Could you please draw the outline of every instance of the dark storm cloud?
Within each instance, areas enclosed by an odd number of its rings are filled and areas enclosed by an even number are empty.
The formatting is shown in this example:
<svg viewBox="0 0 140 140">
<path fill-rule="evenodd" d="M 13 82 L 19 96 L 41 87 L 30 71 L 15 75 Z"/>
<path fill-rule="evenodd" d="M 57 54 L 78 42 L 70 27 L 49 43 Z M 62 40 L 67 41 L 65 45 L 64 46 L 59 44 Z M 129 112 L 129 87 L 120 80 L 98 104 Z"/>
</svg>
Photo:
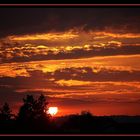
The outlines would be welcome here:
<svg viewBox="0 0 140 140">
<path fill-rule="evenodd" d="M 117 28 L 117 27 L 125 29 L 127 31 L 129 28 L 129 32 L 131 30 L 135 32 L 139 32 L 140 14 L 139 16 L 140 10 L 140 8 L 108 8 L 109 7 L 101 8 L 95 8 L 97 7 L 89 8 L 66 8 L 62 7 L 54 8 L 47 7 L 39 8 L 31 7 L 33 8 L 19 8 L 21 7 L 13 8 L 14 7 L 7 8 L 1 7 L 0 10 L 0 28 L 1 32 L 0 33 L 0 37 L 8 36 L 9 35 L 28 34 L 46 32 L 52 30 L 62 31 L 76 27 L 84 26 L 85 29 L 103 29 L 106 27 L 113 27 Z M 120 30 L 117 31 L 120 32 Z"/>
</svg>

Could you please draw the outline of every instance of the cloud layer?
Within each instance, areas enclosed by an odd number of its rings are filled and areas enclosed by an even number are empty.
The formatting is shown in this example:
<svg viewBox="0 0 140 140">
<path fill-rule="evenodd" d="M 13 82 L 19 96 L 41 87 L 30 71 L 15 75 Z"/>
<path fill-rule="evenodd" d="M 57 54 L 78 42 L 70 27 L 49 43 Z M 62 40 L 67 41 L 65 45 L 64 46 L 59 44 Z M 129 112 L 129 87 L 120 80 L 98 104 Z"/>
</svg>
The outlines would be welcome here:
<svg viewBox="0 0 140 140">
<path fill-rule="evenodd" d="M 0 31 L 0 105 L 6 101 L 10 103 L 14 111 L 17 112 L 18 108 L 22 103 L 22 99 L 25 95 L 30 94 L 38 96 L 42 93 L 46 96 L 51 106 L 58 106 L 60 111 L 58 115 L 63 115 L 71 113 L 76 113 L 85 110 L 89 110 L 97 115 L 116 115 L 120 114 L 131 115 L 140 115 L 139 106 L 140 108 L 140 49 L 140 8 L 97 8 L 92 8 L 0 8 Z"/>
</svg>

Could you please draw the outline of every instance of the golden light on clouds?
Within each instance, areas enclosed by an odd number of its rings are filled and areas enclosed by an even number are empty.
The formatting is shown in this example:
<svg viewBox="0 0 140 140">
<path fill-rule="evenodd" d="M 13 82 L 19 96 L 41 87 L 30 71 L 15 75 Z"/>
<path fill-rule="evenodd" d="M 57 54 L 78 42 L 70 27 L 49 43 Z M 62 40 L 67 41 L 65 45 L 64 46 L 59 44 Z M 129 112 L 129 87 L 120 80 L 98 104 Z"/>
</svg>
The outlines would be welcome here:
<svg viewBox="0 0 140 140">
<path fill-rule="evenodd" d="M 43 73 L 54 72 L 59 69 L 74 68 L 81 68 L 81 73 L 86 73 L 86 70 L 82 69 L 82 68 L 86 67 L 90 67 L 94 73 L 98 73 L 99 72 L 103 69 L 119 71 L 128 71 L 130 72 L 135 71 L 139 71 L 140 69 L 139 63 L 140 61 L 140 55 L 120 55 L 116 56 L 110 56 L 94 57 L 88 58 L 74 59 L 56 60 L 35 61 L 27 62 L 22 62 L 10 63 L 10 66 L 9 63 L 1 64 L 0 65 L 0 76 L 4 76 L 9 75 L 7 76 L 15 77 L 19 75 L 22 76 L 29 76 L 28 70 L 29 71 L 39 70 L 43 72 Z"/>
<path fill-rule="evenodd" d="M 85 81 L 71 80 L 58 80 L 60 81 L 56 81 L 55 83 L 61 86 L 77 86 L 88 85 L 92 83 L 89 81 Z"/>
<path fill-rule="evenodd" d="M 68 32 L 66 32 L 62 33 L 64 32 L 60 33 L 48 33 L 44 34 L 46 33 L 42 34 L 29 35 L 17 36 L 10 36 L 9 39 L 15 41 L 22 41 L 26 40 L 24 41 L 29 40 L 55 40 L 53 41 L 62 40 L 66 40 L 76 38 L 80 35 L 75 34 L 70 31 Z"/>
<path fill-rule="evenodd" d="M 140 48 L 140 34 L 136 33 L 123 33 L 119 34 L 114 32 L 96 31 L 89 30 L 91 31 L 77 30 L 71 30 L 64 32 L 54 32 L 38 34 L 24 35 L 17 35 L 9 36 L 4 39 L 0 43 L 0 54 L 1 58 L 0 61 L 3 62 L 11 62 L 30 61 L 58 59 L 65 59 L 69 58 L 70 59 L 86 57 L 90 57 L 98 55 L 100 56 L 108 55 L 108 53 L 112 53 L 111 55 L 116 53 L 116 55 L 120 55 L 122 52 L 128 54 L 132 53 L 132 55 L 135 49 L 134 47 Z M 130 49 L 130 47 L 134 48 L 132 52 Z M 139 53 L 139 49 L 138 52 L 136 53 Z M 134 55 L 136 52 L 135 50 Z M 111 50 L 106 50 L 109 49 Z"/>
<path fill-rule="evenodd" d="M 63 46 L 64 49 L 60 48 L 65 51 L 70 51 L 76 48 L 77 49 L 82 48 L 86 50 L 89 50 L 90 46 L 94 45 L 98 47 L 105 47 L 109 45 L 114 45 L 114 47 L 120 47 L 124 44 L 122 43 L 131 43 L 136 44 L 140 43 L 140 34 L 136 33 L 123 33 L 119 34 L 114 32 L 100 31 L 86 31 L 75 29 L 77 30 L 70 30 L 66 32 L 54 32 L 38 34 L 24 35 L 21 36 L 15 35 L 7 37 L 8 40 L 11 41 L 24 42 L 30 42 L 30 43 L 34 41 L 35 42 L 36 40 L 36 43 L 42 40 L 47 42 L 44 44 L 53 43 L 54 49 L 56 49 L 56 46 Z"/>
<path fill-rule="evenodd" d="M 122 33 L 120 34 L 112 32 L 84 31 L 81 30 L 77 31 L 71 30 L 73 31 L 61 32 L 55 32 L 39 34 L 25 35 L 17 35 L 9 36 L 5 39 L 5 43 L 0 45 L 1 64 L 0 65 L 0 77 L 3 78 L 8 77 L 16 79 L 20 78 L 21 82 L 14 91 L 19 94 L 36 92 L 43 92 L 47 97 L 52 98 L 83 101 L 86 102 L 94 102 L 94 97 L 97 102 L 133 102 L 137 101 L 137 95 L 140 91 L 140 82 L 137 75 L 140 70 L 140 54 L 135 51 L 131 55 L 131 49 L 135 50 L 140 48 L 140 35 L 136 33 Z M 118 100 L 115 96 L 123 96 L 126 95 L 126 97 L 122 97 Z M 134 92 L 136 96 L 129 98 L 128 96 L 132 95 Z M 127 74 L 128 76 L 123 79 L 123 75 Z M 134 75 L 133 78 L 129 75 Z M 122 53 L 115 53 L 120 51 Z M 26 77 L 28 79 L 26 82 Z"/>
<path fill-rule="evenodd" d="M 12 41 L 16 41 L 20 42 L 25 41 L 35 41 L 39 40 L 46 41 L 44 40 L 51 42 L 59 42 L 68 43 L 68 45 L 75 43 L 78 44 L 80 43 L 80 45 L 86 45 L 82 43 L 84 43 L 92 45 L 98 43 L 106 42 L 114 40 L 115 41 L 122 41 L 127 39 L 131 41 L 131 39 L 136 39 L 138 41 L 140 38 L 140 34 L 138 33 L 118 33 L 111 31 L 113 32 L 101 31 L 91 31 L 93 30 L 87 31 L 81 30 L 75 29 L 77 30 L 71 29 L 71 30 L 64 32 L 54 32 L 38 34 L 22 35 L 18 35 L 8 36 L 7 39 Z"/>
<path fill-rule="evenodd" d="M 56 108 L 50 108 L 50 114 L 55 115 L 60 107 L 59 114 L 61 115 L 69 113 L 76 113 L 81 111 L 90 109 L 93 114 L 101 115 L 128 114 L 140 115 L 140 33 L 140 29 L 139 25 L 140 21 L 139 10 L 138 8 L 134 9 L 124 8 L 118 9 L 114 8 L 109 9 L 91 8 L 76 8 L 72 9 L 68 8 L 60 9 L 52 8 L 34 9 L 11 9 L 1 9 L 0 15 L 2 19 L 0 23 L 1 32 L 0 33 L 0 103 L 7 102 L 11 105 L 19 107 L 18 102 L 21 102 L 23 97 L 30 94 L 35 96 L 35 97 L 41 94 L 45 95 L 50 107 L 58 107 Z"/>
<path fill-rule="evenodd" d="M 100 31 L 102 32 L 95 32 L 91 34 L 95 35 L 96 40 L 97 38 L 101 38 L 100 39 L 109 37 L 116 38 L 125 38 L 123 39 L 127 38 L 129 39 L 129 38 L 133 39 L 134 38 L 140 38 L 140 34 L 138 33 L 139 34 L 131 33 L 120 33 L 122 34 L 108 32 Z"/>
</svg>

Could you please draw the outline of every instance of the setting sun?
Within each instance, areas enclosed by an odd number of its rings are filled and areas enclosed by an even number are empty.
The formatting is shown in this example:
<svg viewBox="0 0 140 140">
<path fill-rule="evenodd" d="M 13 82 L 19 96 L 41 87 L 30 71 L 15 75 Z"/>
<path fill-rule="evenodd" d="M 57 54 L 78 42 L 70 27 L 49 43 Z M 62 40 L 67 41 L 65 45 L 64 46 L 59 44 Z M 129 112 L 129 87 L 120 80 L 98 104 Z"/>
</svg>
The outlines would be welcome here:
<svg viewBox="0 0 140 140">
<path fill-rule="evenodd" d="M 51 116 L 52 116 L 56 115 L 58 111 L 58 107 L 49 107 L 48 112 Z"/>
</svg>

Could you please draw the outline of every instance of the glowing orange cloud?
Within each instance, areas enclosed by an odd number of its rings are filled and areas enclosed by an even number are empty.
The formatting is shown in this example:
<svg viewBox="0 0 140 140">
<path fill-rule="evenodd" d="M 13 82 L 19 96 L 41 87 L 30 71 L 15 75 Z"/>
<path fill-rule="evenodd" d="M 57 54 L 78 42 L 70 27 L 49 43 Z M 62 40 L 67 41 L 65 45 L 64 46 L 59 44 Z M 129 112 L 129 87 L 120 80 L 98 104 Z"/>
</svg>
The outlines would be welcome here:
<svg viewBox="0 0 140 140">
<path fill-rule="evenodd" d="M 30 41 L 41 40 L 52 41 L 50 42 L 56 41 L 58 42 L 63 41 L 63 42 L 67 40 L 71 41 L 67 43 L 73 43 L 73 38 L 74 39 L 76 44 L 85 45 L 82 43 L 90 44 L 96 42 L 101 43 L 114 40 L 115 38 L 116 40 L 114 41 L 119 41 L 116 39 L 140 39 L 140 34 L 138 33 L 119 33 L 103 31 L 90 31 L 72 30 L 68 30 L 70 31 L 62 32 L 54 32 L 38 34 L 26 35 L 17 35 L 9 36 L 8 39 L 14 41 Z"/>
<path fill-rule="evenodd" d="M 9 39 L 12 40 L 17 41 L 32 40 L 62 40 L 60 39 L 66 40 L 74 38 L 76 38 L 79 36 L 76 34 L 71 33 L 73 32 L 67 32 L 63 33 L 48 33 L 44 34 L 46 33 L 42 34 L 38 34 L 30 35 L 16 36 L 10 36 Z"/>
<path fill-rule="evenodd" d="M 27 70 L 33 71 L 35 70 L 39 70 L 43 72 L 44 73 L 50 72 L 54 72 L 58 69 L 62 69 L 74 67 L 72 68 L 79 68 L 88 67 L 92 68 L 93 72 L 96 73 L 100 72 L 103 69 L 105 69 L 113 71 L 113 70 L 118 71 L 128 71 L 130 72 L 134 70 L 140 70 L 139 61 L 140 63 L 140 55 L 119 55 L 117 56 L 110 56 L 94 57 L 88 58 L 74 59 L 56 60 L 35 61 L 26 62 L 10 63 L 0 64 L 0 76 L 8 76 L 12 77 L 21 76 L 29 76 L 29 74 Z M 86 73 L 85 69 L 80 72 Z"/>
<path fill-rule="evenodd" d="M 120 34 L 116 33 L 104 32 L 100 31 L 102 32 L 93 32 L 92 35 L 95 35 L 95 38 L 98 39 L 110 37 L 115 38 L 133 38 L 131 39 L 136 38 L 140 38 L 140 34 L 128 33 L 124 33 Z"/>
<path fill-rule="evenodd" d="M 92 83 L 89 81 L 85 81 L 71 80 L 61 80 L 54 82 L 61 86 L 77 86 L 88 85 Z"/>
</svg>

